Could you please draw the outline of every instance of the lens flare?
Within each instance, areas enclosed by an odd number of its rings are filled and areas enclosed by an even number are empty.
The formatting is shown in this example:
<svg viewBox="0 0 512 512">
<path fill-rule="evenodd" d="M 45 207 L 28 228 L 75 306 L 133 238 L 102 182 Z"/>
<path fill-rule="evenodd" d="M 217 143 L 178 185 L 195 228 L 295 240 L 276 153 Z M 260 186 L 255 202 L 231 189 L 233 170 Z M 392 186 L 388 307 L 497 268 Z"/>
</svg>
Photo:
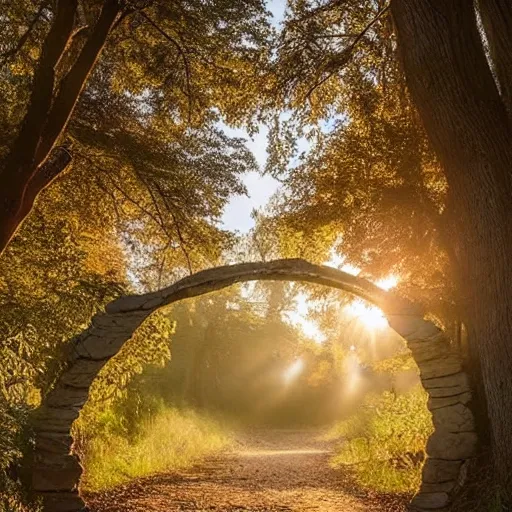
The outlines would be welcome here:
<svg viewBox="0 0 512 512">
<path fill-rule="evenodd" d="M 375 283 L 375 284 L 382 289 L 386 291 L 388 291 L 391 289 L 396 287 L 399 281 L 398 277 L 394 275 L 391 275 L 387 277 L 379 280 Z"/>
<path fill-rule="evenodd" d="M 292 363 L 284 372 L 283 377 L 286 384 L 290 383 L 298 377 L 302 372 L 304 368 L 304 363 L 302 359 L 298 359 Z"/>
<path fill-rule="evenodd" d="M 351 302 L 344 308 L 346 313 L 357 318 L 367 327 L 373 329 L 381 329 L 388 326 L 388 322 L 381 309 L 374 306 L 370 306 L 364 303 L 362 300 L 356 299 Z"/>
</svg>

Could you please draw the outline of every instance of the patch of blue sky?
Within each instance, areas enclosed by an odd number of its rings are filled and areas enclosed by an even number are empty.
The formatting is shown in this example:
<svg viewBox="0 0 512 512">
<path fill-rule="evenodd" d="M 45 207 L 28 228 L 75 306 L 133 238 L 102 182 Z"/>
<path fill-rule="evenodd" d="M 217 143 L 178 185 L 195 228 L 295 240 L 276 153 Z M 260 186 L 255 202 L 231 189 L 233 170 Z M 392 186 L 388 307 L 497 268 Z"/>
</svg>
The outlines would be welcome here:
<svg viewBox="0 0 512 512">
<path fill-rule="evenodd" d="M 269 0 L 267 3 L 267 9 L 271 12 L 272 16 L 272 23 L 277 29 L 282 21 L 283 21 L 286 8 L 287 0 Z"/>
<path fill-rule="evenodd" d="M 251 137 L 244 129 L 231 127 L 219 122 L 219 126 L 227 135 L 245 139 L 248 147 L 253 153 L 260 168 L 260 172 L 250 172 L 243 176 L 243 181 L 248 191 L 248 196 L 233 196 L 225 208 L 221 223 L 224 229 L 246 233 L 255 225 L 252 216 L 252 211 L 262 209 L 279 189 L 280 183 L 270 175 L 263 172 L 268 158 L 268 129 L 264 124 L 259 125 L 257 133 Z M 267 2 L 267 7 L 273 16 L 272 23 L 278 29 L 284 18 L 287 0 L 271 0 Z M 311 149 L 313 144 L 302 136 L 297 142 L 296 152 L 289 164 L 290 169 L 295 168 Z M 320 123 L 320 130 L 324 133 L 329 133 L 341 122 L 346 122 L 346 117 L 340 114 L 332 116 Z M 285 121 L 290 118 L 290 112 L 283 112 L 280 117 L 281 121 Z"/>
</svg>

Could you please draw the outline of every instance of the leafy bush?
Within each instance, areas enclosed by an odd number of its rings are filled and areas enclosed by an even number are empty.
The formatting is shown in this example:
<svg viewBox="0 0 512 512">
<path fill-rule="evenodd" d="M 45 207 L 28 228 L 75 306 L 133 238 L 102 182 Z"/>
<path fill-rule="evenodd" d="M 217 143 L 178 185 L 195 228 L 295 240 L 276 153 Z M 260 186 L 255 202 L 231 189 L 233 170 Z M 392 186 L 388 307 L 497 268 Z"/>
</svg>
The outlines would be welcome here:
<svg viewBox="0 0 512 512">
<path fill-rule="evenodd" d="M 136 434 L 130 436 L 116 414 L 110 410 L 102 416 L 94 436 L 85 443 L 82 458 L 85 470 L 82 482 L 82 489 L 92 492 L 110 488 L 135 478 L 163 471 L 181 469 L 190 466 L 200 458 L 224 448 L 229 442 L 229 437 L 222 426 L 214 420 L 189 410 L 162 407 L 160 411 L 143 420 Z"/>
<path fill-rule="evenodd" d="M 362 486 L 384 492 L 412 492 L 418 487 L 421 477 L 421 463 L 425 457 L 424 453 L 426 442 L 433 429 L 430 413 L 426 407 L 427 393 L 419 386 L 405 394 L 397 396 L 389 391 L 378 395 L 369 395 L 356 414 L 336 425 L 327 436 L 331 439 L 339 439 L 341 443 L 332 462 L 334 466 L 347 465 L 352 467 L 355 478 Z"/>
<path fill-rule="evenodd" d="M 0 416 L 2 420 L 0 426 L 0 512 L 25 512 L 36 509 L 30 507 L 30 502 L 26 486 L 26 478 L 24 464 L 24 458 L 32 449 L 32 439 L 30 425 L 30 413 L 39 400 L 39 394 L 32 384 L 35 368 L 27 361 L 31 355 L 30 337 L 20 334 L 3 338 L 0 344 L 0 404 Z M 5 326 L 0 325 L 0 333 Z M 25 334 L 31 331 L 30 325 Z"/>
</svg>

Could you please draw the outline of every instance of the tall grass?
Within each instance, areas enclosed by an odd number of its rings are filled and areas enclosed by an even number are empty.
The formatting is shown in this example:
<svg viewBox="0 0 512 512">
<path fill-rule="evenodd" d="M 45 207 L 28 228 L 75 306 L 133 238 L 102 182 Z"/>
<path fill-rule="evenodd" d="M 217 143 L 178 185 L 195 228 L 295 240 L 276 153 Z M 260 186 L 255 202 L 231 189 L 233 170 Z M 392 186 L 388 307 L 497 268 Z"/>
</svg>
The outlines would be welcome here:
<svg viewBox="0 0 512 512">
<path fill-rule="evenodd" d="M 175 408 L 166 408 L 143 421 L 133 438 L 129 439 L 121 433 L 115 433 L 104 428 L 104 433 L 89 440 L 86 444 L 82 458 L 84 465 L 84 473 L 81 486 L 84 491 L 94 492 L 111 488 L 135 478 L 170 470 L 182 469 L 190 466 L 203 457 L 226 447 L 231 442 L 225 427 L 212 419 L 189 410 L 179 410 Z M 105 419 L 106 423 L 114 419 Z"/>
<path fill-rule="evenodd" d="M 433 429 L 431 416 L 426 406 L 427 396 L 424 390 L 419 386 L 405 394 L 396 396 L 389 392 L 368 396 L 356 413 L 349 418 L 337 424 L 328 434 L 328 438 L 341 440 L 332 462 L 334 467 L 344 466 L 350 468 L 357 482 L 363 487 L 382 492 L 414 492 L 421 482 L 421 469 L 426 442 Z"/>
</svg>

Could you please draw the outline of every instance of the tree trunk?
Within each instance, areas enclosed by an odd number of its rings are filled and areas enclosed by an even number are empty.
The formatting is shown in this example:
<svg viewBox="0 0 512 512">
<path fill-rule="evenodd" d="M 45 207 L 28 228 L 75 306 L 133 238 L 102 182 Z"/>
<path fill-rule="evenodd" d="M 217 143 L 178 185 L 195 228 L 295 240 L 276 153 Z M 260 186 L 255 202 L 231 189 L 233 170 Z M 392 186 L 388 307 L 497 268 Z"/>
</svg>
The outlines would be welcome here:
<svg viewBox="0 0 512 512">
<path fill-rule="evenodd" d="M 510 0 L 479 0 L 478 6 L 488 43 L 493 68 L 499 85 L 502 98 L 506 106 L 510 119 L 512 119 L 512 7 Z"/>
<path fill-rule="evenodd" d="M 409 88 L 430 139 L 446 173 L 454 210 L 453 222 L 457 229 L 455 244 L 464 284 L 464 317 L 470 319 L 468 327 L 478 347 L 489 412 L 498 479 L 507 498 L 512 497 L 512 420 L 511 416 L 512 406 L 512 266 L 509 261 L 512 254 L 512 147 L 510 143 L 512 134 L 506 111 L 485 56 L 472 3 L 466 0 L 392 0 L 391 8 L 396 28 L 400 53 Z"/>
<path fill-rule="evenodd" d="M 53 153 L 54 148 L 65 129 L 83 88 L 105 44 L 107 38 L 120 13 L 120 8 L 117 0 L 105 0 L 100 16 L 76 61 L 61 82 L 56 95 L 55 69 L 65 53 L 72 33 L 77 7 L 77 0 L 63 0 L 58 2 L 55 19 L 43 44 L 41 57 L 34 75 L 31 98 L 19 133 L 0 173 L 0 256 L 31 209 L 38 194 L 66 168 L 71 160 L 70 155 L 61 151 Z"/>
<path fill-rule="evenodd" d="M 23 193 L 23 199 L 20 203 L 19 190 L 15 185 L 11 188 L 8 184 L 1 192 L 0 205 L 0 255 L 6 247 L 20 225 L 30 212 L 39 193 L 51 183 L 54 179 L 62 174 L 68 167 L 72 160 L 71 154 L 64 147 L 57 147 L 52 152 L 50 156 L 40 168 L 33 178 L 29 180 Z"/>
<path fill-rule="evenodd" d="M 121 11 L 117 0 L 105 0 L 101 13 L 91 33 L 73 66 L 62 80 L 52 108 L 49 113 L 35 158 L 35 165 L 40 165 L 48 155 L 61 134 L 66 128 L 75 106 L 86 83 L 105 45 L 107 39 Z"/>
</svg>

